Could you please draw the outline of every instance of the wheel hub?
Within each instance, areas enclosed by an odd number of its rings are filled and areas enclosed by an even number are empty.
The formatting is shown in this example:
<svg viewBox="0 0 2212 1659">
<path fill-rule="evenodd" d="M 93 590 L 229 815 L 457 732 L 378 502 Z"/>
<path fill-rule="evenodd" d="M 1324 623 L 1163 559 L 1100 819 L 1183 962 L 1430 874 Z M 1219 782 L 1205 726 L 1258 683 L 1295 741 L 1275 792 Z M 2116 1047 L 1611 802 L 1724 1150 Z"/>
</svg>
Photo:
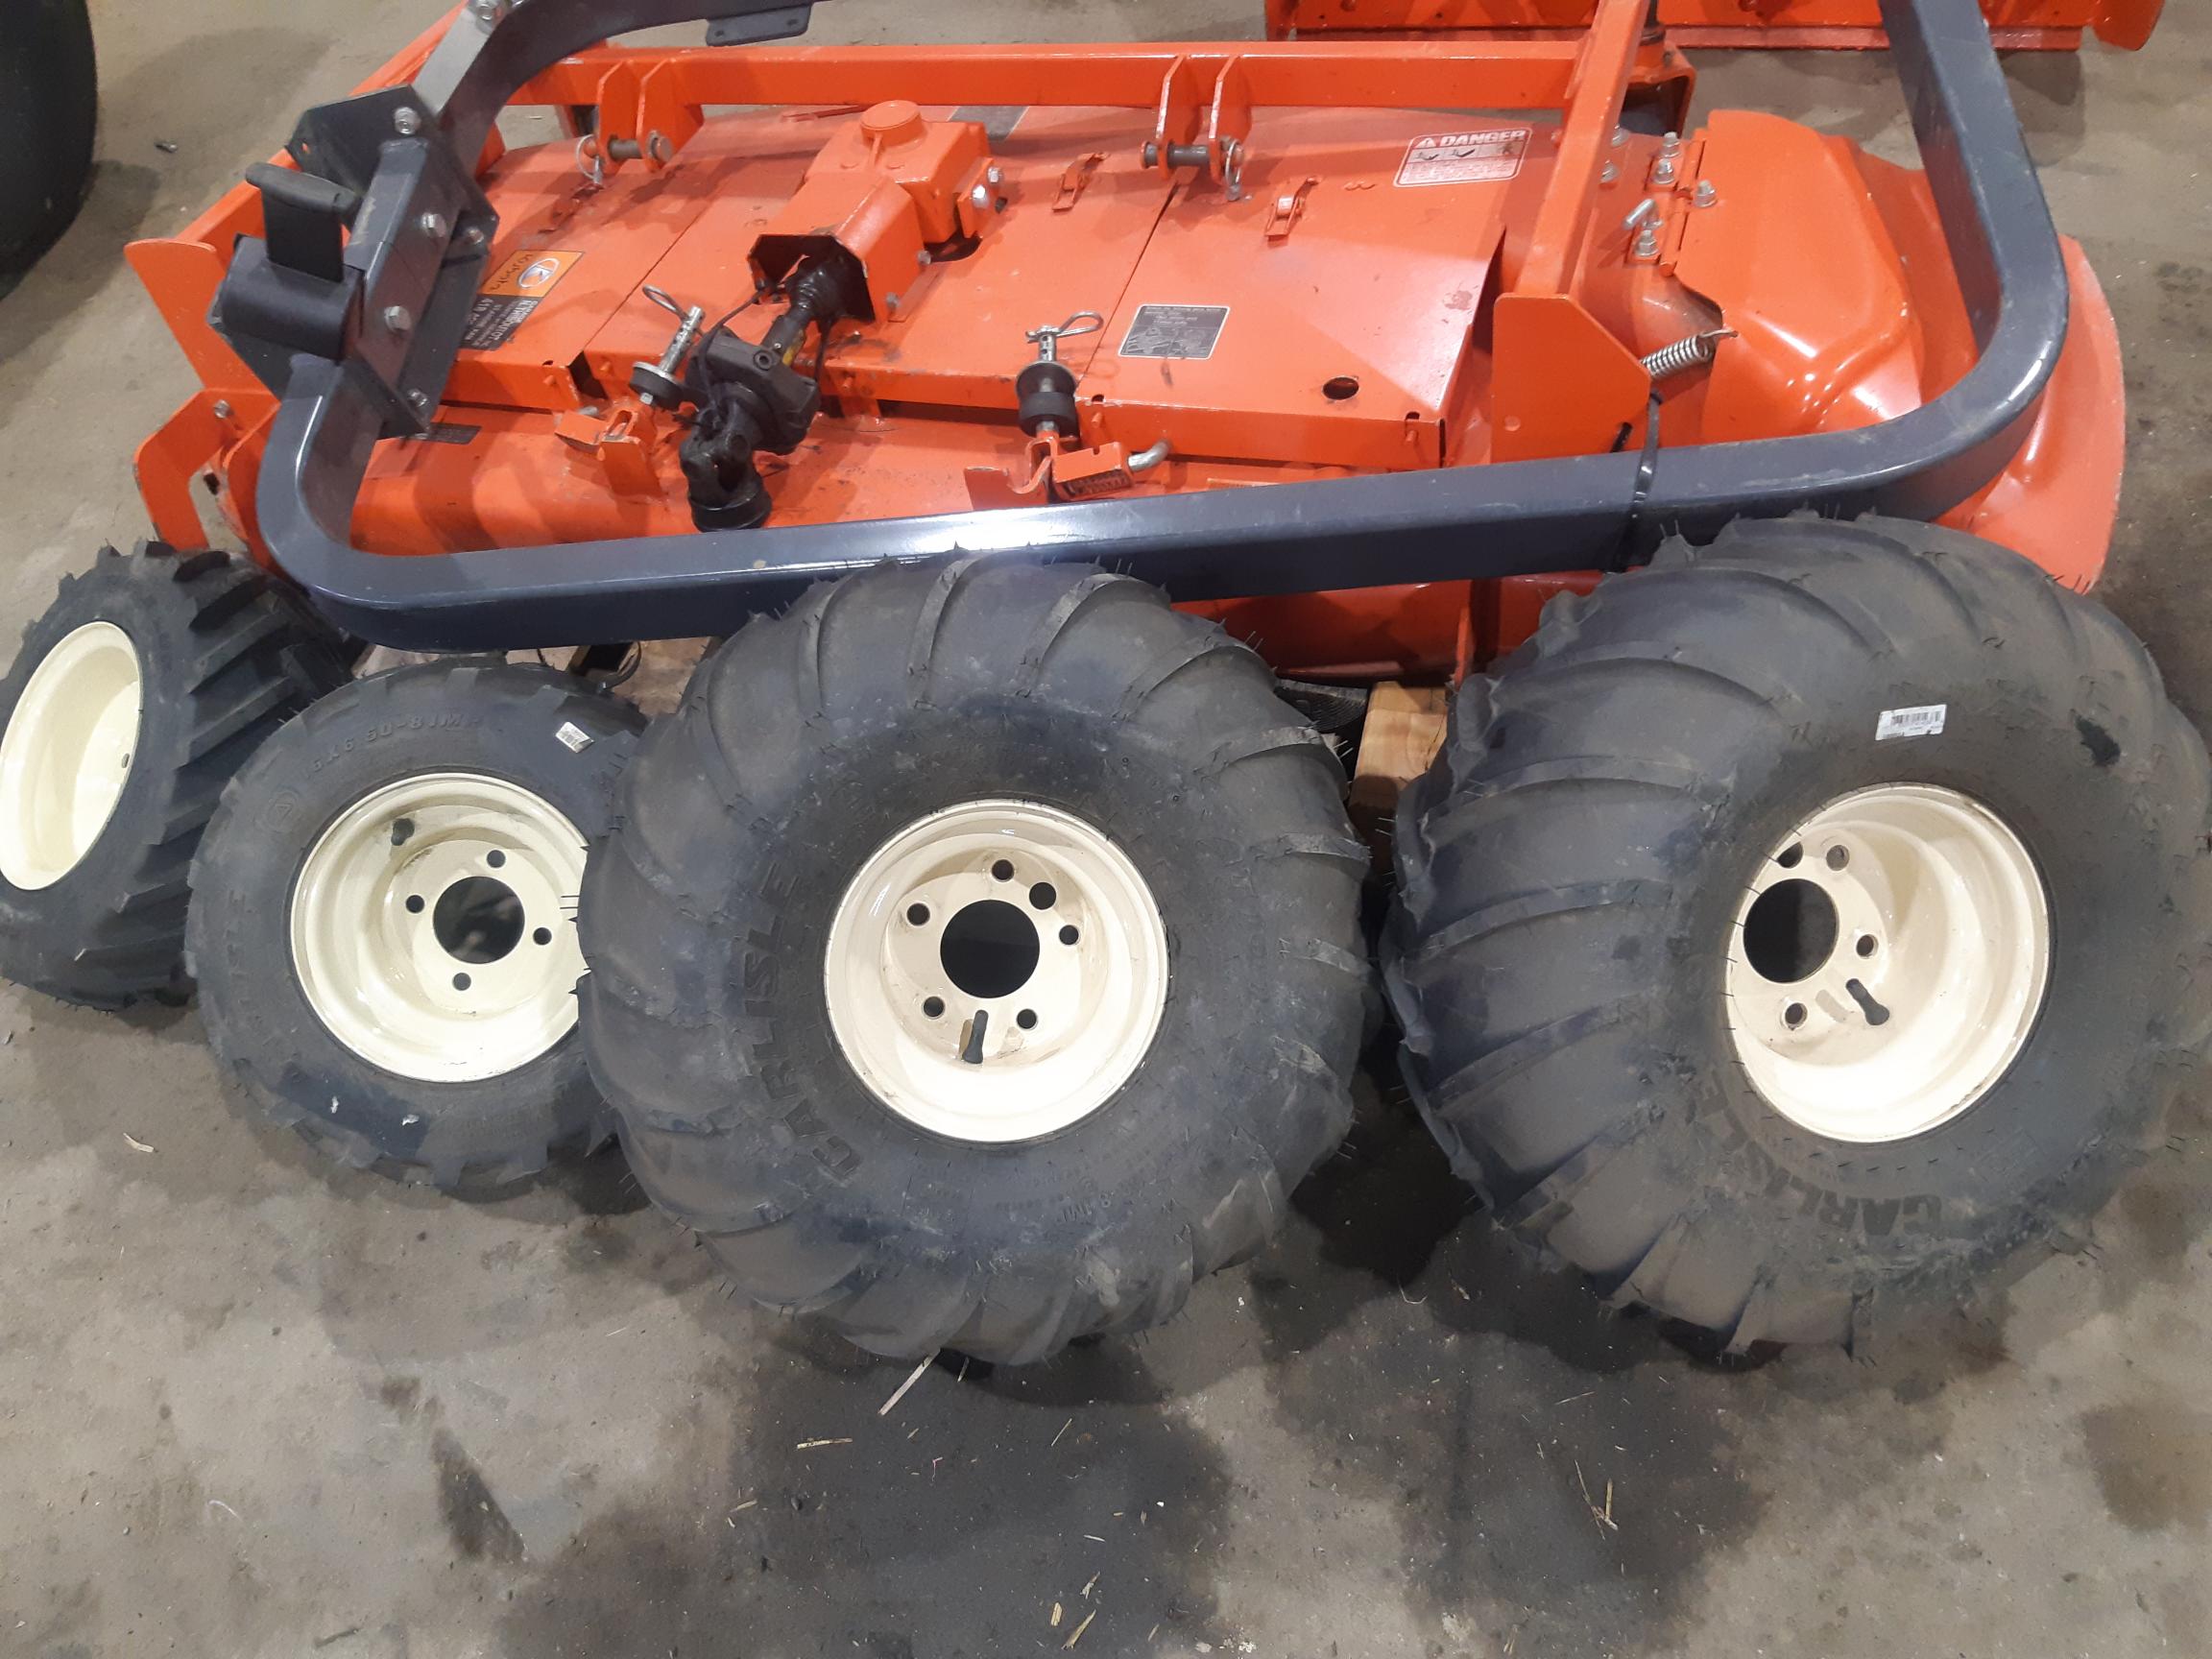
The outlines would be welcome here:
<svg viewBox="0 0 2212 1659">
<path fill-rule="evenodd" d="M 572 920 L 587 854 L 583 836 L 558 808 L 517 784 L 476 774 L 439 773 L 403 780 L 363 797 L 327 828 L 308 853 L 293 893 L 290 931 L 295 964 L 306 999 L 332 1035 L 364 1059 L 408 1078 L 444 1082 L 472 1081 L 512 1071 L 550 1049 L 575 1024 L 574 984 L 586 970 Z"/>
<path fill-rule="evenodd" d="M 1863 1143 L 1900 1141 L 1949 1122 L 1985 1094 L 2019 1055 L 2040 1009 L 2049 975 L 2050 927 L 2047 898 L 2032 858 L 2015 833 L 1988 808 L 1956 790 L 1899 783 L 1858 791 L 1832 802 L 1793 830 L 1764 860 L 1736 915 L 1725 973 L 1728 1024 L 1745 1072 L 1767 1102 L 1797 1125 L 1832 1139 Z"/>
<path fill-rule="evenodd" d="M 1054 1133 L 1099 1109 L 1136 1070 L 1157 1030 L 1169 982 L 1166 930 L 1147 886 L 1124 852 L 1104 833 L 1070 813 L 1038 803 L 1002 799 L 971 802 L 933 813 L 894 835 L 866 861 L 839 902 L 825 954 L 825 992 L 835 1038 L 864 1083 L 891 1110 L 925 1128 L 965 1142 L 1009 1142 Z"/>
<path fill-rule="evenodd" d="M 52 886 L 79 864 L 107 827 L 128 781 L 140 729 L 144 677 L 137 650 L 123 628 L 99 620 L 74 629 L 53 647 L 29 677 L 0 741 L 0 876 L 27 892 Z"/>
</svg>

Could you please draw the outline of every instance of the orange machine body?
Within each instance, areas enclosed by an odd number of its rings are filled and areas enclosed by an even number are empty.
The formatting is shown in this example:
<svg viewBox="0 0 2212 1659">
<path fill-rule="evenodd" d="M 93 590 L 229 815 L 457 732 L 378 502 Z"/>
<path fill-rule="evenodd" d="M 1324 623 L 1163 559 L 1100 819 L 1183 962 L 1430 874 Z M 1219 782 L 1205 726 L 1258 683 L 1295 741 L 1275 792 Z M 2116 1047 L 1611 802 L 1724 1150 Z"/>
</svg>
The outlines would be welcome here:
<svg viewBox="0 0 2212 1659">
<path fill-rule="evenodd" d="M 597 111 L 589 137 L 485 153 L 480 178 L 501 219 L 475 317 L 428 437 L 382 444 L 357 501 L 356 543 L 392 556 L 688 531 L 681 418 L 630 393 L 632 366 L 661 356 L 676 322 L 648 289 L 712 318 L 744 306 L 811 251 L 843 250 L 865 273 L 866 304 L 797 362 L 821 381 L 824 413 L 790 454 L 761 458 L 777 523 L 827 522 L 961 511 L 1024 499 L 1226 489 L 1645 446 L 1669 447 L 1863 426 L 1904 413 L 1949 388 L 1974 361 L 1975 342 L 1924 180 L 1840 140 L 1770 116 L 1720 112 L 1676 141 L 1621 130 L 1622 101 L 1640 75 L 1659 83 L 1639 0 L 1593 0 L 1574 39 L 1095 47 L 596 49 L 565 60 L 525 89 L 524 102 Z M 272 398 L 206 322 L 233 237 L 258 230 L 258 198 L 241 187 L 180 236 L 131 250 L 204 387 L 139 452 L 140 482 L 158 533 L 179 546 L 203 543 L 199 483 L 258 553 L 252 496 Z M 2116 514 L 2125 412 L 2112 320 L 2080 250 L 2068 244 L 2074 323 L 2035 430 L 2007 472 L 1946 519 L 2018 548 L 2076 588 L 2095 581 Z M 1289 673 L 1358 678 L 1454 673 L 1514 646 L 1568 576 L 1278 596 L 1206 605 Z M 1078 431 L 1034 441 L 1016 424 L 1016 376 L 1038 353 L 1030 333 L 1088 311 L 1100 323 L 1057 346 L 1077 385 Z M 1647 355 L 1718 330 L 1712 359 L 1653 383 Z M 395 60 L 378 83 L 407 79 L 435 36 Z M 739 333 L 773 310 L 767 298 L 729 319 Z"/>
<path fill-rule="evenodd" d="M 1879 0 L 1658 0 L 1656 18 L 1677 47 L 1874 49 L 1886 45 Z M 1266 16 L 1271 38 L 1295 38 L 1340 33 L 1574 30 L 1589 24 L 1597 0 L 1267 0 Z M 2088 32 L 2111 45 L 2138 50 L 2150 39 L 2166 0 L 1982 0 L 1996 45 L 2007 50 L 2076 50 Z"/>
</svg>

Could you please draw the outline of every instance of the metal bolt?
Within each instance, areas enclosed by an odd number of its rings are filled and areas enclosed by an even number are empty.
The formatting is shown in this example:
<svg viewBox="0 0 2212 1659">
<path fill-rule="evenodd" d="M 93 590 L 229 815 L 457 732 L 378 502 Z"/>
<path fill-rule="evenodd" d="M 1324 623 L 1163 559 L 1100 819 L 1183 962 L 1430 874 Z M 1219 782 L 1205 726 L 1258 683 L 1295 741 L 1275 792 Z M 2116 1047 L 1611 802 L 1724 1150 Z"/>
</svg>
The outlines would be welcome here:
<svg viewBox="0 0 2212 1659">
<path fill-rule="evenodd" d="M 471 14 L 487 32 L 495 27 L 503 18 L 509 9 L 509 0 L 469 0 L 469 10 Z"/>
<path fill-rule="evenodd" d="M 1003 180 L 1003 173 L 1001 168 L 995 163 L 988 166 L 984 177 L 988 183 L 994 186 L 999 185 Z"/>
<path fill-rule="evenodd" d="M 926 268 L 932 263 L 932 253 L 926 249 L 918 252 L 916 256 L 918 267 Z"/>
<path fill-rule="evenodd" d="M 427 236 L 434 239 L 444 239 L 447 232 L 449 225 L 444 216 L 433 211 L 422 213 L 418 222 L 420 229 Z"/>
<path fill-rule="evenodd" d="M 1661 156 L 1671 156 L 1677 155 L 1682 147 L 1679 132 L 1670 132 L 1663 135 L 1660 151 Z"/>
<path fill-rule="evenodd" d="M 430 406 L 430 400 L 426 393 L 419 389 L 407 393 L 407 403 L 419 413 L 426 412 Z"/>
<path fill-rule="evenodd" d="M 394 304 L 386 307 L 381 315 L 387 328 L 397 334 L 404 334 L 411 329 L 413 323 L 412 315 L 405 306 Z"/>
<path fill-rule="evenodd" d="M 1719 198 L 1717 188 L 1711 180 L 1699 181 L 1694 196 L 1694 205 L 1702 208 L 1708 208 L 1716 205 Z"/>
<path fill-rule="evenodd" d="M 231 404 L 226 399 L 218 399 L 212 406 L 212 413 L 218 421 L 228 421 L 232 417 L 234 412 Z"/>
<path fill-rule="evenodd" d="M 470 225 L 462 231 L 460 239 L 465 246 L 471 248 L 481 247 L 486 240 L 486 233 L 482 226 Z"/>
<path fill-rule="evenodd" d="M 902 296 L 897 293 L 886 294 L 886 309 L 892 311 L 896 311 L 902 303 Z"/>
<path fill-rule="evenodd" d="M 970 192 L 969 199 L 974 206 L 981 211 L 991 211 L 993 204 L 993 199 L 987 185 L 978 182 Z"/>
<path fill-rule="evenodd" d="M 1639 228 L 1633 250 L 1633 256 L 1639 260 L 1656 260 L 1659 251 L 1659 228 L 1656 221 L 1647 221 Z"/>
<path fill-rule="evenodd" d="M 1620 171 L 1618 165 L 1611 161 L 1607 161 L 1601 170 L 1600 182 L 1607 184 L 1616 182 L 1620 177 Z"/>
<path fill-rule="evenodd" d="M 1620 148 L 1626 145 L 1629 134 L 1624 127 L 1617 127 L 1613 132 L 1611 139 L 1612 148 Z"/>
<path fill-rule="evenodd" d="M 394 126 L 400 134 L 411 136 L 420 132 L 423 124 L 421 111 L 411 106 L 398 108 L 394 114 Z"/>
<path fill-rule="evenodd" d="M 1663 155 L 1654 163 L 1651 174 L 1651 180 L 1653 184 L 1662 186 L 1671 185 L 1676 180 L 1677 171 L 1673 160 Z"/>
</svg>

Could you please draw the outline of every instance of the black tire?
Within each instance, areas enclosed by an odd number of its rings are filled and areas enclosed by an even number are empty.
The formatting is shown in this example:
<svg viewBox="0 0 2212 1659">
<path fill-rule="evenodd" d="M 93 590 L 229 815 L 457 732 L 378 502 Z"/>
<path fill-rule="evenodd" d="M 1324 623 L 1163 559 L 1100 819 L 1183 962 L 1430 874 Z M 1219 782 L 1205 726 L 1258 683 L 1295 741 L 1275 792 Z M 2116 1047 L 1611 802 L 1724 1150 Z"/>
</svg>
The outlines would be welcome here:
<svg viewBox="0 0 2212 1659">
<path fill-rule="evenodd" d="M 1194 1279 L 1254 1252 L 1284 1217 L 1284 1193 L 1341 1139 L 1370 976 L 1355 922 L 1364 854 L 1344 818 L 1342 772 L 1320 737 L 1280 700 L 1261 660 L 1215 626 L 1173 612 L 1154 588 L 1085 567 L 970 560 L 937 568 L 881 569 L 815 589 L 782 619 L 753 621 L 708 661 L 639 756 L 623 822 L 587 876 L 584 1025 L 596 1074 L 622 1118 L 624 1146 L 647 1193 L 704 1237 L 735 1286 L 762 1305 L 817 1315 L 867 1350 L 906 1358 L 947 1347 L 989 1360 L 1034 1361 L 1085 1334 L 1151 1326 L 1181 1308 Z M 937 1137 L 879 1105 L 835 1044 L 822 990 L 827 931 L 845 886 L 871 853 L 926 813 L 964 801 L 1006 795 L 1050 803 L 1103 830 L 1138 866 L 1166 925 L 1172 976 L 1159 1031 L 1130 1079 L 1094 1114 L 1042 1139 L 990 1146 Z"/>
<path fill-rule="evenodd" d="M 554 1155 L 597 1144 L 610 1130 L 573 1027 L 542 1054 L 503 1073 L 467 1081 L 424 1081 L 375 1065 L 336 1037 L 312 1009 L 295 964 L 290 923 L 298 876 L 325 830 L 375 790 L 430 772 L 476 773 L 520 785 L 560 809 L 589 842 L 605 834 L 644 718 L 630 705 L 547 668 L 429 664 L 371 676 L 319 701 L 261 750 L 228 791 L 195 863 L 190 951 L 208 1038 L 217 1056 L 259 1108 L 346 1165 L 454 1190 L 492 1190 L 540 1171 Z"/>
<path fill-rule="evenodd" d="M 1421 1106 L 1455 1166 L 1509 1226 L 1592 1274 L 1602 1291 L 1713 1332 L 1737 1352 L 1756 1342 L 1839 1342 L 1863 1355 L 1876 1328 L 1987 1295 L 2045 1245 L 2074 1241 L 2144 1149 L 2206 1043 L 2206 951 L 2212 922 L 2205 752 L 2138 642 L 2115 618 L 2013 554 L 1946 529 L 1871 518 L 1737 523 L 1702 551 L 1672 541 L 1650 568 L 1551 607 L 1526 659 L 1462 691 L 1444 756 L 1401 802 L 1397 852 L 1401 887 L 1385 971 Z M 1812 1133 L 1768 1105 L 1739 1064 L 1721 991 L 1739 904 L 1774 849 L 1815 810 L 1852 790 L 1894 781 L 1945 785 L 1984 805 L 2016 833 L 2041 873 L 2054 940 L 2042 1011 L 2009 1068 L 1960 1115 L 1906 1140 L 1858 1144 Z M 1881 712 L 1941 704 L 1949 713 L 1939 736 L 1876 742 Z"/>
<path fill-rule="evenodd" d="M 70 224 L 83 203 L 90 181 L 98 107 L 94 42 L 85 0 L 22 0 L 0 14 L 0 276 L 25 270 Z"/>
<path fill-rule="evenodd" d="M 191 858 L 226 784 L 263 740 L 309 699 L 344 680 L 327 631 L 250 565 L 212 551 L 184 556 L 149 542 L 129 556 L 105 548 L 90 569 L 64 579 L 53 605 L 28 628 L 12 667 L 0 683 L 0 733 L 5 733 L 36 668 L 61 640 L 88 623 L 109 622 L 129 636 L 139 659 L 142 685 L 140 727 L 127 783 L 105 827 L 75 866 L 46 886 L 18 888 L 0 870 L 0 975 L 69 1002 L 114 1009 L 149 994 L 175 999 L 186 994 L 183 949 Z"/>
</svg>

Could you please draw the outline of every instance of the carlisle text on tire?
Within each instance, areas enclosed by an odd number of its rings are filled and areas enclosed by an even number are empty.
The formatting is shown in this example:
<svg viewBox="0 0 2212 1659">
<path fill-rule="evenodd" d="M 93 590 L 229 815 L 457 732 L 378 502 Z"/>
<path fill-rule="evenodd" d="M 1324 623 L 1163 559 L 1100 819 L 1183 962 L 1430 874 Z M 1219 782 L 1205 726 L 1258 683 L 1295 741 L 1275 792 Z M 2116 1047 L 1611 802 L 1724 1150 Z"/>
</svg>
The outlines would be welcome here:
<svg viewBox="0 0 2212 1659">
<path fill-rule="evenodd" d="M 212 1046 L 262 1107 L 351 1164 L 421 1172 L 441 1186 L 494 1186 L 540 1169 L 551 1153 L 590 1140 L 602 1117 L 575 1035 L 574 985 L 584 967 L 572 921 L 589 842 L 608 830 L 616 786 L 643 720 L 630 706 L 547 669 L 431 664 L 372 677 L 323 699 L 266 747 L 227 796 L 196 865 L 191 950 Z"/>
<path fill-rule="evenodd" d="M 1444 756 L 1401 802 L 1390 983 L 1426 1115 L 1458 1166 L 1507 1222 L 1590 1272 L 1612 1294 L 1708 1329 L 1740 1349 L 1757 1340 L 1865 1342 L 1876 1326 L 1987 1292 L 2038 1245 L 2076 1238 L 2144 1147 L 2206 1037 L 2202 989 L 2212 923 L 2205 753 L 2138 643 L 2111 615 L 2012 554 L 1954 532 L 1907 522 L 1793 520 L 1733 525 L 1707 550 L 1672 543 L 1652 566 L 1549 610 L 1527 659 L 1462 690 Z"/>
<path fill-rule="evenodd" d="M 1139 583 L 1083 566 L 974 562 L 868 573 L 812 591 L 787 617 L 752 621 L 701 667 L 681 709 L 655 728 L 633 773 L 623 821 L 586 878 L 585 1036 L 642 1186 L 706 1239 L 736 1287 L 768 1306 L 814 1312 L 873 1351 L 911 1357 L 948 1346 L 990 1359 L 1036 1360 L 1084 1334 L 1145 1327 L 1176 1312 L 1195 1278 L 1255 1250 L 1281 1218 L 1285 1194 L 1342 1136 L 1367 986 L 1355 912 L 1364 855 L 1344 819 L 1338 764 L 1247 649 Z"/>
<path fill-rule="evenodd" d="M 55 602 L 27 631 L 13 666 L 0 684 L 0 974 L 69 1001 L 114 1008 L 149 993 L 180 994 L 189 861 L 226 783 L 269 733 L 309 698 L 344 678 L 325 632 L 252 566 L 211 551 L 182 557 L 154 543 L 127 557 L 107 548 L 89 570 L 65 579 Z"/>
</svg>

